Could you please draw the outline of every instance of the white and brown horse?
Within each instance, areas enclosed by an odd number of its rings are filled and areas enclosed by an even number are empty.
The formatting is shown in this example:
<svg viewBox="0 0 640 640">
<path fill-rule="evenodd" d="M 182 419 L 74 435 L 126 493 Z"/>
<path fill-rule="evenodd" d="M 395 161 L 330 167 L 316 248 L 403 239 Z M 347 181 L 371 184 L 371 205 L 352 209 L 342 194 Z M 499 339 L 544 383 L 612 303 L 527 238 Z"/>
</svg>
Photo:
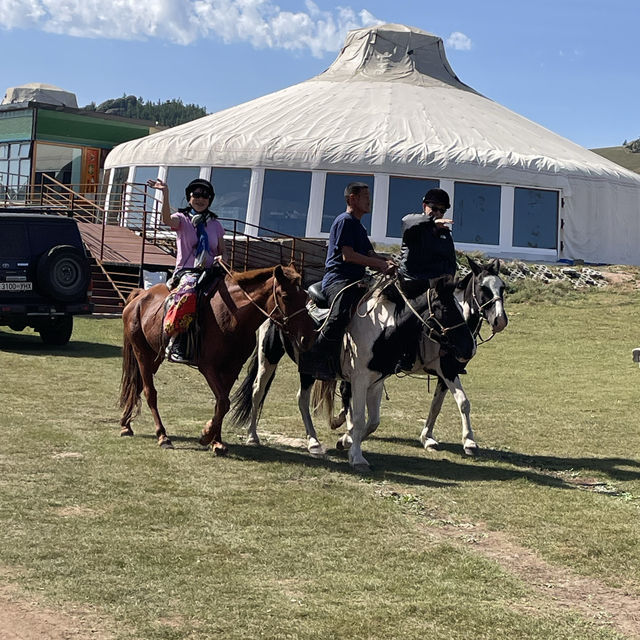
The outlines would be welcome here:
<svg viewBox="0 0 640 640">
<path fill-rule="evenodd" d="M 441 278 L 424 294 L 411 301 L 403 300 L 399 294 L 370 296 L 361 302 L 345 333 L 341 354 L 341 375 L 349 408 L 347 415 L 349 426 L 349 461 L 357 469 L 369 468 L 360 448 L 360 442 L 379 425 L 381 392 L 384 379 L 395 372 L 400 354 L 410 353 L 420 368 L 428 367 L 445 375 L 441 370 L 440 360 L 442 353 L 449 356 L 443 366 L 462 367 L 475 353 L 475 342 L 463 317 L 461 308 L 454 296 L 455 286 L 451 278 Z M 262 406 L 280 360 L 286 351 L 297 362 L 298 353 L 275 327 L 266 322 L 259 330 L 258 344 L 250 362 L 248 374 L 233 398 L 235 423 L 248 424 L 248 442 L 258 444 L 257 424 Z M 313 377 L 301 373 L 298 403 L 306 429 L 309 450 L 312 455 L 322 455 L 325 451 L 317 436 L 309 410 Z M 336 381 L 320 384 L 318 396 L 330 413 Z"/>
</svg>

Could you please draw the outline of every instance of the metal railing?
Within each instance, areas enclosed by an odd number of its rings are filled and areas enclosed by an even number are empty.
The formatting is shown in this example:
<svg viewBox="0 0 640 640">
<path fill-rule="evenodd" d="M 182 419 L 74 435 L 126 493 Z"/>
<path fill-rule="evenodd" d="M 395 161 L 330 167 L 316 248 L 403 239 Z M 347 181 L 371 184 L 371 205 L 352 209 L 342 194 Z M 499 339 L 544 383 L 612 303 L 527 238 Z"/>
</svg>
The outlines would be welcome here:
<svg viewBox="0 0 640 640">
<path fill-rule="evenodd" d="M 40 185 L 23 185 L 23 199 L 11 198 L 6 204 L 10 206 L 38 207 L 44 212 L 70 216 L 81 221 L 101 226 L 99 237 L 89 248 L 100 269 L 123 301 L 133 287 L 143 285 L 144 270 L 148 266 L 146 253 L 149 245 L 155 245 L 165 253 L 176 256 L 175 234 L 162 221 L 160 212 L 161 201 L 155 197 L 155 190 L 142 183 L 125 183 L 112 186 L 109 195 L 103 186 L 89 185 L 67 185 L 44 173 Z M 226 231 L 227 260 L 232 270 L 241 271 L 277 264 L 293 264 L 303 277 L 303 281 L 308 284 L 322 277 L 326 252 L 326 241 L 304 239 L 241 220 L 220 217 L 219 219 Z M 125 259 L 118 261 L 110 251 L 110 259 L 105 256 L 106 242 L 106 229 L 110 226 L 127 227 L 141 239 L 139 258 L 127 265 Z M 90 186 L 94 191 L 84 190 Z"/>
</svg>

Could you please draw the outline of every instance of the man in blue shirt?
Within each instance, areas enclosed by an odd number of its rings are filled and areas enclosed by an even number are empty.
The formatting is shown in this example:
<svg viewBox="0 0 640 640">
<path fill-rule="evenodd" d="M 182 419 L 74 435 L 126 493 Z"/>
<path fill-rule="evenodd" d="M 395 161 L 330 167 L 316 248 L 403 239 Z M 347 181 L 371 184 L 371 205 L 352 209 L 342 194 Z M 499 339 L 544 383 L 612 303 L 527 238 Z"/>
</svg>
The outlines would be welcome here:
<svg viewBox="0 0 640 640">
<path fill-rule="evenodd" d="M 329 301 L 333 306 L 323 330 L 316 341 L 314 352 L 324 352 L 327 356 L 314 363 L 313 370 L 300 370 L 304 373 L 309 373 L 320 379 L 332 379 L 339 371 L 339 358 L 344 331 L 351 318 L 353 306 L 362 298 L 364 290 L 356 284 L 365 274 L 366 267 L 385 273 L 393 270 L 395 266 L 392 262 L 376 254 L 361 221 L 362 217 L 370 211 L 370 195 L 368 185 L 360 182 L 353 182 L 347 186 L 344 193 L 347 207 L 345 212 L 336 217 L 331 227 L 322 288 Z"/>
</svg>

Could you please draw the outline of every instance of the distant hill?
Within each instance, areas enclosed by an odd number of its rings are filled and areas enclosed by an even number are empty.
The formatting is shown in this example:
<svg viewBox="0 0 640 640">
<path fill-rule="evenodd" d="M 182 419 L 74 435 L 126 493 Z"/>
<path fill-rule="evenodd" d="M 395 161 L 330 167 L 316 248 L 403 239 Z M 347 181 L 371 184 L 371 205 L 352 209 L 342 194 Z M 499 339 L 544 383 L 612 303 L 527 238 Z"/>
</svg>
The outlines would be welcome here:
<svg viewBox="0 0 640 640">
<path fill-rule="evenodd" d="M 156 102 L 146 101 L 140 97 L 124 95 L 120 98 L 110 99 L 98 105 L 94 102 L 81 108 L 87 111 L 99 112 L 146 120 L 154 122 L 161 126 L 172 127 L 207 115 L 205 108 L 194 104 L 184 104 L 181 99 L 174 99 Z"/>
<path fill-rule="evenodd" d="M 592 151 L 602 156 L 611 161 L 616 163 L 629 170 L 640 173 L 640 139 L 627 143 L 621 146 L 591 149 Z"/>
</svg>

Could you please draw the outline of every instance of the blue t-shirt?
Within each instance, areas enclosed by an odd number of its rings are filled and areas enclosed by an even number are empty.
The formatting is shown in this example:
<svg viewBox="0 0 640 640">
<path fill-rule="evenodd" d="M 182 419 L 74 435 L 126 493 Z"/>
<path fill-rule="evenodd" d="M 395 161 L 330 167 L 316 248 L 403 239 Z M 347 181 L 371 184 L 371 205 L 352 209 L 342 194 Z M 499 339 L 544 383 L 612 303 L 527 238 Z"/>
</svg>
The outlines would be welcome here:
<svg viewBox="0 0 640 640">
<path fill-rule="evenodd" d="M 360 221 L 347 212 L 345 212 L 336 217 L 331 227 L 325 267 L 325 272 L 322 283 L 323 289 L 333 282 L 343 280 L 354 282 L 362 278 L 365 273 L 365 266 L 343 261 L 342 247 L 349 246 L 356 252 L 366 256 L 374 249 L 368 237 L 366 230 Z"/>
</svg>

